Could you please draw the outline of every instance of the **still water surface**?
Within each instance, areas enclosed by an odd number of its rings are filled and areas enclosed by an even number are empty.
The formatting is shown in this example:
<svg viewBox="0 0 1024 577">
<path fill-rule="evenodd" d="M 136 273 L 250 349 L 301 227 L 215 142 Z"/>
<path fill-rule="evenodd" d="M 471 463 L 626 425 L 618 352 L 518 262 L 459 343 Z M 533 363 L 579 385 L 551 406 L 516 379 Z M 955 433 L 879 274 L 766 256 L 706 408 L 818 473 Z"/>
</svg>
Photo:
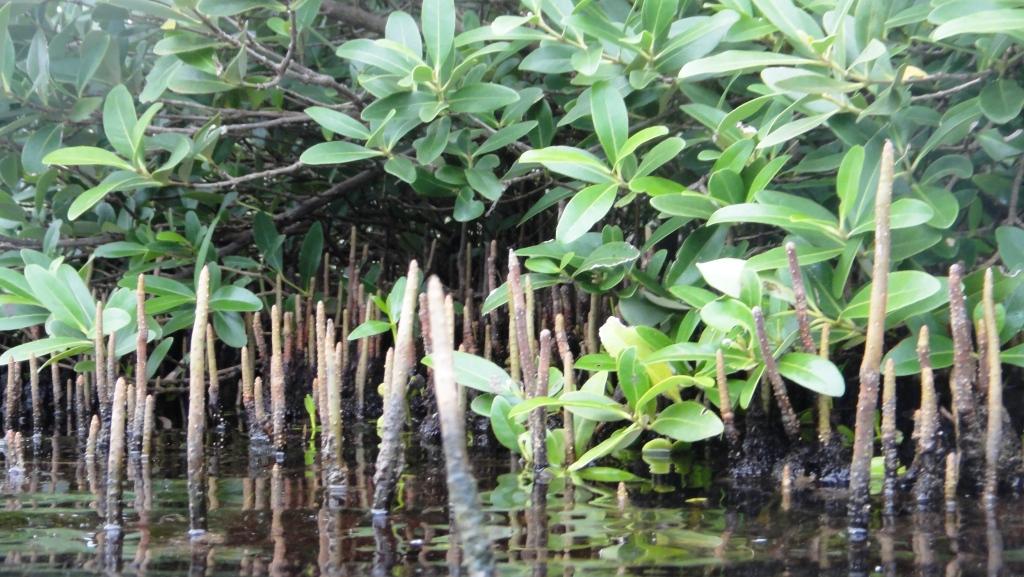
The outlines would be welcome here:
<svg viewBox="0 0 1024 577">
<path fill-rule="evenodd" d="M 244 439 L 231 436 L 213 443 L 209 451 L 210 489 L 208 494 L 210 533 L 204 543 L 189 542 L 182 435 L 161 434 L 155 457 L 129 467 L 131 479 L 125 483 L 126 525 L 120 547 L 111 546 L 90 487 L 87 466 L 77 457 L 74 439 L 43 439 L 37 455 L 29 458 L 23 479 L 4 482 L 0 518 L 0 575 L 295 576 L 338 575 L 424 576 L 459 575 L 459 550 L 450 546 L 443 463 L 430 451 L 412 450 L 400 491 L 401 507 L 386 523 L 369 515 L 375 434 L 363 430 L 346 446 L 347 486 L 338 503 L 326 498 L 314 460 L 300 450 L 307 442 L 296 436 L 286 464 L 274 472 L 272 458 L 250 459 Z M 753 577 L 831 575 L 1024 575 L 1024 506 L 1018 501 L 1005 503 L 996 518 L 987 518 L 965 502 L 956 514 L 906 515 L 877 524 L 867 545 L 852 549 L 845 536 L 842 496 L 820 493 L 798 495 L 788 504 L 771 492 L 743 492 L 719 486 L 703 490 L 681 489 L 678 476 L 666 477 L 660 486 L 633 484 L 624 500 L 612 485 L 590 484 L 569 491 L 558 477 L 547 486 L 546 496 L 502 453 L 477 451 L 473 458 L 502 575 L 558 576 L 685 575 Z"/>
</svg>

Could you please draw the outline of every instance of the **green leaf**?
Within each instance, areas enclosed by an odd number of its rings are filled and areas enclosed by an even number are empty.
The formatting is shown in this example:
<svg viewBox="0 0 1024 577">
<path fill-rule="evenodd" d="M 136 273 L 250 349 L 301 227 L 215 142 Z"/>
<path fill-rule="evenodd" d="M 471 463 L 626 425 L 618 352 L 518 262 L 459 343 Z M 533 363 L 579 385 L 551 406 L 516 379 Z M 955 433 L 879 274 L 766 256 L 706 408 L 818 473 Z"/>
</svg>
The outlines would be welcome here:
<svg viewBox="0 0 1024 577">
<path fill-rule="evenodd" d="M 46 322 L 49 317 L 49 313 L 39 313 L 19 314 L 7 316 L 0 319 L 0 331 L 14 331 L 33 326 L 40 325 Z"/>
<path fill-rule="evenodd" d="M 576 193 L 566 206 L 559 220 L 556 230 L 556 239 L 561 242 L 568 243 L 577 239 L 587 232 L 608 213 L 614 203 L 618 187 L 614 184 L 596 184 L 587 187 Z"/>
<path fill-rule="evenodd" d="M 389 73 L 404 77 L 409 74 L 418 63 L 416 58 L 403 47 L 394 43 L 387 43 L 363 38 L 347 41 L 336 50 L 336 56 L 366 65 L 375 67 Z"/>
<path fill-rule="evenodd" d="M 519 453 L 518 436 L 525 432 L 525 428 L 520 424 L 509 416 L 512 406 L 504 396 L 495 396 L 491 405 L 490 416 L 490 421 L 492 430 L 500 443 L 507 448 L 517 454 Z"/>
<path fill-rule="evenodd" d="M 680 441 L 692 443 L 713 437 L 723 433 L 724 425 L 718 416 L 695 401 L 683 401 L 673 404 L 662 411 L 651 425 L 651 429 L 658 433 Z"/>
<path fill-rule="evenodd" d="M 301 154 L 300 161 L 305 164 L 312 165 L 324 165 L 348 163 L 383 156 L 382 152 L 364 147 L 353 143 L 342 141 L 333 141 L 318 144 L 311 147 Z"/>
<path fill-rule="evenodd" d="M 89 165 L 108 166 L 132 172 L 135 168 L 128 162 L 113 153 L 101 148 L 86 146 L 75 146 L 56 150 L 46 155 L 42 160 L 43 164 L 50 165 Z"/>
<path fill-rule="evenodd" d="M 747 267 L 756 272 L 782 269 L 788 267 L 788 257 L 784 247 L 776 247 L 756 255 L 747 260 Z M 800 265 L 807 266 L 830 260 L 843 253 L 843 247 L 828 247 L 824 248 L 797 243 L 798 261 Z"/>
<path fill-rule="evenodd" d="M 509 299 L 509 291 L 507 282 L 501 285 L 487 296 L 481 308 L 480 314 L 487 314 L 508 303 Z M 531 285 L 535 291 L 550 287 L 559 284 L 560 280 L 559 276 L 529 273 L 524 276 L 523 283 L 528 276 Z"/>
<path fill-rule="evenodd" d="M 462 87 L 449 95 L 447 101 L 451 111 L 458 113 L 482 113 L 491 112 L 500 108 L 518 101 L 520 96 L 516 91 L 508 87 L 492 83 L 476 83 Z"/>
<path fill-rule="evenodd" d="M 643 0 L 641 11 L 641 22 L 644 29 L 651 33 L 654 38 L 656 44 L 665 35 L 675 18 L 679 4 L 679 0 Z"/>
<path fill-rule="evenodd" d="M 711 261 L 696 263 L 697 267 L 706 282 L 712 287 L 724 294 L 734 298 L 740 298 L 743 282 L 743 277 L 746 272 L 746 261 L 735 258 L 722 258 Z"/>
<path fill-rule="evenodd" d="M 421 9 L 421 24 L 426 52 L 434 69 L 439 71 L 452 50 L 455 33 L 456 8 L 453 0 L 424 0 Z"/>
<path fill-rule="evenodd" d="M 132 135 L 137 119 L 131 94 L 123 84 L 118 84 L 108 94 L 105 101 L 103 111 L 103 128 L 108 141 L 121 157 L 129 159 L 135 157 L 135 150 L 132 145 Z"/>
<path fill-rule="evenodd" d="M 675 362 L 679 361 L 692 362 L 715 362 L 717 348 L 710 344 L 682 342 L 671 345 L 657 351 L 646 359 L 647 364 L 662 362 Z M 750 360 L 749 356 L 744 355 L 731 348 L 725 348 L 723 352 L 727 363 L 731 366 L 746 366 Z"/>
<path fill-rule="evenodd" d="M 479 157 L 483 155 L 500 149 L 522 138 L 537 126 L 537 121 L 526 121 L 507 126 L 492 134 L 473 151 L 474 156 Z"/>
<path fill-rule="evenodd" d="M 29 174 L 39 174 L 44 172 L 47 168 L 42 161 L 49 153 L 59 148 L 61 144 L 63 133 L 63 128 L 60 124 L 48 128 L 44 126 L 36 130 L 23 146 L 21 154 L 21 161 L 23 169 Z"/>
<path fill-rule="evenodd" d="M 845 391 L 845 382 L 838 368 L 830 361 L 817 355 L 799 352 L 790 352 L 778 359 L 778 369 L 782 376 L 810 390 L 823 395 L 834 397 L 841 397 Z"/>
<path fill-rule="evenodd" d="M 34 356 L 38 358 L 75 347 L 87 347 L 92 345 L 91 341 L 76 337 L 60 336 L 53 336 L 33 341 L 8 349 L 0 358 L 0 364 L 6 365 L 9 361 L 23 362 Z"/>
<path fill-rule="evenodd" d="M 635 261 L 640 255 L 640 251 L 628 243 L 619 241 L 603 244 L 592 252 L 576 270 L 575 275 L 599 269 L 603 269 L 615 267 Z"/>
<path fill-rule="evenodd" d="M 617 360 L 617 374 L 620 387 L 630 409 L 636 410 L 638 406 L 638 400 L 650 389 L 650 380 L 642 363 L 637 360 L 637 347 L 630 347 L 620 353 Z"/>
<path fill-rule="evenodd" d="M 92 30 L 86 34 L 82 42 L 76 80 L 76 87 L 80 96 L 85 88 L 94 76 L 107 53 L 110 42 L 110 35 L 100 30 Z"/>
<path fill-rule="evenodd" d="M 351 331 L 348 336 L 348 340 L 352 341 L 384 333 L 390 331 L 392 326 L 389 322 L 381 320 L 367 320 Z"/>
<path fill-rule="evenodd" d="M 1011 271 L 1017 271 L 1024 270 L 1024 229 L 1018 227 L 1006 226 L 1001 226 L 996 231 L 996 238 L 999 254 L 1005 266 Z"/>
<path fill-rule="evenodd" d="M 511 397 L 517 397 L 521 396 L 516 385 L 506 371 L 492 362 L 478 356 L 456 350 L 453 355 L 456 382 L 464 386 L 480 391 L 497 395 Z M 432 360 L 429 356 L 424 358 L 422 362 L 428 367 L 432 367 Z"/>
<path fill-rule="evenodd" d="M 140 102 L 147 103 L 159 99 L 169 86 L 171 80 L 181 68 L 185 66 L 184 62 L 175 56 L 165 56 L 156 60 L 146 77 L 146 81 L 145 86 L 139 96 Z"/>
<path fill-rule="evenodd" d="M 231 285 L 224 285 L 217 289 L 210 297 L 209 306 L 212 311 L 233 312 L 254 312 L 262 309 L 263 305 L 259 298 L 252 292 L 242 287 Z"/>
<path fill-rule="evenodd" d="M 580 390 L 565 393 L 558 398 L 544 397 L 534 397 L 516 405 L 509 414 L 512 418 L 527 414 L 540 407 L 565 407 L 575 415 L 588 420 L 602 422 L 614 422 L 630 418 L 630 413 L 624 406 L 605 396 L 587 391 Z"/>
<path fill-rule="evenodd" d="M 935 214 L 930 205 L 920 200 L 909 198 L 901 198 L 892 203 L 890 215 L 890 230 L 896 230 L 916 227 L 929 222 Z M 871 218 L 867 218 L 861 224 L 849 232 L 850 237 L 867 232 L 873 232 L 875 228 L 873 212 Z"/>
<path fill-rule="evenodd" d="M 646 176 L 652 173 L 666 163 L 676 158 L 685 146 L 685 141 L 678 137 L 671 137 L 664 140 L 656 145 L 644 155 L 634 175 L 634 178 Z"/>
<path fill-rule="evenodd" d="M 318 124 L 332 133 L 340 135 L 350 139 L 361 140 L 366 140 L 371 135 L 363 124 L 349 116 L 339 111 L 323 107 L 310 107 L 305 109 L 305 113 Z"/>
<path fill-rule="evenodd" d="M 772 66 L 797 66 L 818 64 L 816 61 L 791 55 L 774 52 L 768 52 L 733 50 L 728 50 L 708 57 L 688 62 L 680 69 L 678 76 L 679 80 L 698 80 L 706 77 L 727 75 L 733 73 L 754 70 Z"/>
<path fill-rule="evenodd" d="M 91 209 L 94 205 L 102 200 L 109 192 L 154 185 L 157 184 L 133 172 L 117 171 L 108 175 L 96 186 L 83 192 L 73 201 L 68 210 L 68 218 L 73 221 Z"/>
<path fill-rule="evenodd" d="M 418 25 L 411 15 L 403 11 L 399 10 L 391 13 L 388 17 L 385 30 L 385 37 L 390 40 L 406 47 L 415 55 L 422 57 L 423 48 Z"/>
<path fill-rule="evenodd" d="M 835 111 L 830 111 L 824 113 L 805 117 L 788 123 L 775 129 L 764 137 L 757 145 L 758 149 L 768 148 L 783 143 L 818 127 L 823 124 L 837 112 Z"/>
<path fill-rule="evenodd" d="M 987 84 L 980 94 L 979 104 L 983 113 L 995 123 L 1002 124 L 1018 118 L 1024 105 L 1024 91 L 1016 81 L 1003 78 Z"/>
<path fill-rule="evenodd" d="M 463 187 L 456 198 L 455 205 L 453 211 L 453 218 L 458 222 L 468 222 L 474 220 L 482 215 L 484 211 L 484 204 L 474 198 L 474 193 L 471 187 Z"/>
<path fill-rule="evenodd" d="M 191 66 L 186 65 L 176 69 L 170 77 L 167 86 L 173 92 L 186 95 L 195 95 L 214 94 L 231 90 L 236 86 L 222 80 L 216 76 L 205 71 Z"/>
<path fill-rule="evenodd" d="M 611 83 L 603 81 L 597 83 L 591 88 L 590 97 L 591 114 L 594 126 L 595 132 L 608 160 L 613 164 L 617 163 L 620 149 L 624 148 L 628 135 L 628 114 L 623 97 Z"/>
<path fill-rule="evenodd" d="M 864 148 L 858 145 L 851 148 L 844 156 L 839 168 L 836 180 L 836 189 L 839 200 L 839 220 L 841 226 L 850 215 L 851 207 L 855 204 L 861 193 L 861 174 L 864 161 Z"/>
<path fill-rule="evenodd" d="M 747 203 L 728 206 L 718 209 L 707 222 L 707 225 L 730 223 L 749 223 L 753 222 L 775 226 L 794 232 L 809 232 L 825 236 L 835 240 L 837 244 L 842 242 L 842 236 L 833 222 L 825 221 L 797 211 L 790 207 L 753 203 Z"/>
<path fill-rule="evenodd" d="M 886 310 L 887 314 L 892 313 L 929 297 L 941 289 L 941 281 L 926 273 L 918 271 L 897 271 L 889 274 Z M 868 283 L 857 292 L 841 313 L 840 318 L 851 319 L 864 319 L 868 317 L 871 288 L 873 283 Z"/>
<path fill-rule="evenodd" d="M 840 80 L 821 74 L 801 70 L 799 73 L 785 76 L 773 81 L 769 85 L 788 92 L 797 92 L 805 94 L 826 94 L 838 92 L 849 92 L 860 89 L 863 85 L 859 83 Z"/>
<path fill-rule="evenodd" d="M 235 312 L 212 311 L 212 323 L 216 336 L 228 346 L 234 348 L 241 348 L 247 344 L 246 334 L 244 321 L 239 313 Z"/>
<path fill-rule="evenodd" d="M 648 127 L 642 129 L 629 137 L 617 153 L 618 160 L 616 164 L 621 164 L 623 159 L 633 153 L 642 146 L 648 142 L 667 135 L 669 131 L 667 127 L 662 125 Z"/>
<path fill-rule="evenodd" d="M 608 483 L 631 482 L 642 482 L 642 478 L 627 471 L 621 469 L 610 467 L 595 466 L 581 470 L 578 474 L 581 479 L 589 481 Z M 654 2 L 661 1 L 667 3 L 671 3 L 666 0 L 653 0 Z M 645 6 L 652 1 L 652 0 L 645 0 Z"/>
<path fill-rule="evenodd" d="M 123 258 L 147 254 L 147 247 L 139 243 L 124 241 L 117 241 L 98 246 L 94 253 L 94 257 L 99 258 Z"/>
<path fill-rule="evenodd" d="M 662 194 L 651 198 L 650 202 L 653 207 L 666 214 L 674 216 L 693 218 L 698 218 L 704 220 L 710 218 L 719 207 L 718 202 L 709 196 L 688 190 L 675 193 Z"/>
<path fill-rule="evenodd" d="M 917 352 L 918 336 L 911 336 L 902 340 L 886 354 L 883 360 L 883 365 L 891 358 L 894 363 L 894 374 L 898 377 L 920 374 L 921 369 Z M 953 366 L 953 344 L 950 338 L 935 332 L 929 332 L 930 363 L 933 369 L 938 370 Z"/>
<path fill-rule="evenodd" d="M 737 326 L 741 326 L 752 334 L 754 330 L 754 322 L 751 309 L 742 302 L 734 298 L 719 298 L 700 308 L 700 316 L 705 325 L 726 333 L 730 331 Z"/>
<path fill-rule="evenodd" d="M 84 297 L 87 302 L 80 302 L 78 296 L 81 292 L 77 285 L 85 285 L 70 266 L 61 264 L 56 275 L 34 263 L 25 267 L 24 274 L 33 295 L 40 303 L 52 313 L 55 319 L 71 327 L 79 329 L 84 335 L 90 331 L 95 310 L 95 306 L 86 288 Z M 63 274 L 58 278 L 61 269 L 70 269 L 71 275 Z M 72 284 L 65 284 L 64 280 L 70 280 Z"/>
<path fill-rule="evenodd" d="M 1024 367 L 1024 344 L 1021 344 L 1001 352 L 1001 361 L 1006 364 L 1009 364 L 1020 367 Z"/>
<path fill-rule="evenodd" d="M 569 471 L 577 471 L 585 467 L 592 462 L 630 445 L 639 437 L 643 430 L 639 424 L 634 423 L 616 431 L 604 441 L 586 452 L 574 463 L 569 467 Z"/>
<path fill-rule="evenodd" d="M 802 52 L 814 55 L 814 51 L 811 45 L 812 40 L 823 37 L 823 32 L 812 16 L 795 6 L 791 0 L 753 0 L 754 5 L 765 17 L 770 22 L 786 37 L 790 44 Z"/>
<path fill-rule="evenodd" d="M 199 0 L 196 8 L 201 13 L 207 16 L 216 18 L 234 16 L 249 11 L 262 8 L 267 8 L 277 12 L 285 11 L 285 6 L 280 3 L 269 0 Z"/>
<path fill-rule="evenodd" d="M 597 184 L 605 184 L 610 183 L 614 180 L 611 172 L 603 162 L 591 153 L 581 149 L 565 146 L 553 146 L 524 152 L 518 162 L 525 163 L 538 163 L 557 173 L 586 182 Z"/>
<path fill-rule="evenodd" d="M 163 276 L 146 275 L 144 279 L 146 293 L 158 296 L 178 296 L 193 300 L 195 299 L 195 294 L 192 288 L 177 280 Z M 135 285 L 134 279 L 128 278 L 126 284 L 121 285 L 132 289 Z"/>
<path fill-rule="evenodd" d="M 1018 33 L 1024 31 L 1024 10 L 1007 8 L 1003 9 L 974 10 L 965 15 L 946 21 L 932 31 L 931 38 L 936 41 L 962 34 L 999 34 Z"/>
<path fill-rule="evenodd" d="M 324 240 L 323 229 L 321 224 L 318 220 L 310 228 L 307 232 L 303 240 L 299 255 L 299 274 L 302 281 L 306 287 L 319 268 L 323 254 Z"/>
</svg>

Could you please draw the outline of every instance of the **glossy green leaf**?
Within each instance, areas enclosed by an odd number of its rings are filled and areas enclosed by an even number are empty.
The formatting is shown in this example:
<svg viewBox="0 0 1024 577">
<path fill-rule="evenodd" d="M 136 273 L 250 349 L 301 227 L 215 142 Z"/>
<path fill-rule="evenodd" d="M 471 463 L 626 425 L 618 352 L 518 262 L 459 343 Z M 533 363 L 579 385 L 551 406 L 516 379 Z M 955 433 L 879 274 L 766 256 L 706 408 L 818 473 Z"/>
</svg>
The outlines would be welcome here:
<svg viewBox="0 0 1024 577">
<path fill-rule="evenodd" d="M 778 368 L 783 377 L 819 394 L 834 397 L 841 397 L 845 391 L 845 380 L 837 367 L 830 361 L 818 355 L 799 352 L 792 352 L 784 355 L 777 361 Z"/>
<path fill-rule="evenodd" d="M 686 63 L 680 70 L 678 76 L 679 80 L 697 80 L 711 76 L 718 76 L 764 68 L 770 66 L 797 66 L 815 64 L 814 60 L 781 53 L 737 50 L 728 50 L 713 55 Z"/>
<path fill-rule="evenodd" d="M 131 164 L 113 153 L 101 148 L 86 146 L 76 146 L 59 149 L 48 154 L 42 160 L 43 164 L 52 165 L 88 165 L 107 166 L 129 171 L 135 170 Z"/>
<path fill-rule="evenodd" d="M 353 143 L 342 141 L 333 141 L 314 145 L 302 153 L 299 160 L 305 164 L 316 165 L 343 164 L 383 156 L 382 152 L 364 147 Z"/>
<path fill-rule="evenodd" d="M 624 242 L 610 242 L 602 245 L 592 252 L 576 270 L 576 275 L 595 270 L 615 267 L 635 261 L 640 255 L 640 251 L 628 243 Z"/>
<path fill-rule="evenodd" d="M 241 287 L 230 285 L 224 285 L 219 288 L 210 295 L 209 308 L 214 311 L 231 312 L 254 312 L 263 309 L 262 303 L 258 297 L 250 291 Z"/>
<path fill-rule="evenodd" d="M 953 19 L 944 22 L 932 31 L 931 36 L 932 40 L 942 40 L 954 36 L 964 34 L 995 34 L 1018 33 L 1024 31 L 1024 10 L 1007 8 L 975 10 Z"/>
<path fill-rule="evenodd" d="M 918 271 L 898 271 L 889 273 L 886 309 L 887 313 L 892 313 L 929 297 L 941 289 L 941 283 L 934 277 L 926 273 Z M 864 319 L 868 318 L 871 287 L 873 283 L 868 283 L 857 292 L 842 312 L 841 318 L 852 319 Z"/>
<path fill-rule="evenodd" d="M 591 88 L 590 97 L 591 116 L 593 121 L 595 132 L 609 162 L 613 164 L 617 162 L 620 149 L 624 148 L 628 137 L 628 114 L 624 99 L 617 89 L 609 82 L 599 82 Z"/>
<path fill-rule="evenodd" d="M 979 103 L 982 111 L 993 123 L 1002 124 L 1018 118 L 1024 105 L 1024 90 L 1015 80 L 1003 78 L 987 84 L 981 93 Z"/>
<path fill-rule="evenodd" d="M 439 70 L 451 52 L 454 42 L 456 23 L 456 10 L 453 0 L 424 0 L 421 7 L 421 25 L 426 52 L 435 70 Z"/>
<path fill-rule="evenodd" d="M 460 351 L 454 351 L 454 359 L 455 379 L 457 383 L 476 390 L 501 396 L 514 397 L 520 396 L 517 384 L 513 381 L 506 371 L 497 365 L 481 357 Z M 423 359 L 423 363 L 428 367 L 432 366 L 432 359 L 428 356 Z"/>
<path fill-rule="evenodd" d="M 617 186 L 613 184 L 602 185 L 596 184 L 587 187 L 576 193 L 566 206 L 559 220 L 556 230 L 556 239 L 561 242 L 571 242 L 579 238 L 588 231 L 610 211 L 615 200 L 617 192 Z"/>
<path fill-rule="evenodd" d="M 519 95 L 515 90 L 499 84 L 489 83 L 475 83 L 461 88 L 449 95 L 447 101 L 451 111 L 459 113 L 484 113 L 493 111 L 518 101 Z"/>
<path fill-rule="evenodd" d="M 364 322 L 351 331 L 348 336 L 348 340 L 352 341 L 387 332 L 391 330 L 392 326 L 389 322 L 380 320 L 373 320 L 371 319 Z"/>
<path fill-rule="evenodd" d="M 364 140 L 368 138 L 370 134 L 364 125 L 346 114 L 336 110 L 322 107 L 309 107 L 304 112 L 319 125 L 331 132 L 351 139 Z"/>
<path fill-rule="evenodd" d="M 724 431 L 724 426 L 720 418 L 714 413 L 708 410 L 702 405 L 694 401 L 683 401 L 669 406 L 661 412 L 651 425 L 651 429 L 658 433 L 680 441 L 693 443 L 719 435 Z"/>
<path fill-rule="evenodd" d="M 133 158 L 135 153 L 132 143 L 132 135 L 137 119 L 132 97 L 128 90 L 123 84 L 118 84 L 107 94 L 103 110 L 103 128 L 108 141 L 122 158 Z"/>
<path fill-rule="evenodd" d="M 523 163 L 537 163 L 557 173 L 590 183 L 601 184 L 611 183 L 613 179 L 611 171 L 602 161 L 592 154 L 582 149 L 564 146 L 554 146 L 541 149 L 531 150 L 522 154 L 519 161 Z"/>
</svg>

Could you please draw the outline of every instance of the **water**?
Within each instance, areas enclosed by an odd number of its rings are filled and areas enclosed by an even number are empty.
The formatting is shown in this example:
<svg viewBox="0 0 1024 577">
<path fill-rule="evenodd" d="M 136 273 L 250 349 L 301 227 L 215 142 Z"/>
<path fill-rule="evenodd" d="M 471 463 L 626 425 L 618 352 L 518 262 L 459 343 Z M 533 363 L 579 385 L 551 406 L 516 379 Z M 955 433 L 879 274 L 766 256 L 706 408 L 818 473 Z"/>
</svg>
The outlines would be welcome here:
<svg viewBox="0 0 1024 577">
<path fill-rule="evenodd" d="M 188 540 L 187 499 L 184 476 L 184 437 L 176 432 L 158 436 L 147 483 L 126 482 L 126 525 L 120 550 L 113 546 L 95 506 L 84 465 L 76 459 L 74 439 L 59 439 L 55 456 L 48 438 L 35 458 L 27 446 L 27 471 L 19 484 L 4 483 L 0 519 L 0 575 L 193 575 L 197 576 L 426 575 L 458 574 L 459 551 L 450 546 L 443 465 L 434 451 L 412 449 L 399 493 L 401 508 L 385 524 L 369 515 L 375 433 L 367 430 L 352 433 L 345 449 L 348 485 L 342 502 L 328 508 L 310 453 L 301 453 L 308 440 L 294 436 L 285 466 L 272 475 L 272 459 L 249 459 L 244 439 L 231 436 L 208 449 L 211 486 L 208 496 L 210 532 L 201 543 Z M 472 453 L 502 576 L 703 575 L 757 576 L 866 575 L 1024 575 L 1024 505 L 1008 501 L 993 521 L 964 504 L 959 514 L 905 515 L 888 524 L 878 520 L 864 549 L 851 548 L 846 538 L 843 496 L 822 492 L 798 494 L 787 507 L 775 493 L 741 492 L 721 485 L 701 490 L 680 489 L 678 477 L 666 477 L 658 487 L 631 483 L 625 502 L 610 484 L 585 484 L 568 493 L 562 480 L 553 478 L 544 500 L 505 453 L 480 449 Z M 134 477 L 144 477 L 141 465 L 128 467 Z"/>
</svg>

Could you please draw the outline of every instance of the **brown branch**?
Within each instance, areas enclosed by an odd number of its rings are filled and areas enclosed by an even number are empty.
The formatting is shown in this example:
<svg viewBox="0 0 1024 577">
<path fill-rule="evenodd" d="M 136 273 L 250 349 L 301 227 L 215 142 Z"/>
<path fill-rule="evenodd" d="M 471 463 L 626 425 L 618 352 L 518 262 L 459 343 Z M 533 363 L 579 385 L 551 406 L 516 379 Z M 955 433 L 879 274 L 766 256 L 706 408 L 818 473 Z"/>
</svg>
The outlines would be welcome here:
<svg viewBox="0 0 1024 577">
<path fill-rule="evenodd" d="M 382 35 L 385 32 L 386 20 L 375 14 L 352 4 L 348 1 L 324 0 L 322 7 L 323 13 L 358 28 L 362 28 Z"/>
<path fill-rule="evenodd" d="M 297 161 L 289 165 L 268 170 L 244 175 L 227 179 L 221 181 L 189 184 L 187 183 L 174 183 L 183 186 L 187 186 L 199 190 L 211 190 L 227 188 L 231 188 L 244 183 L 295 172 L 305 166 L 301 161 Z"/>
<path fill-rule="evenodd" d="M 308 199 L 293 208 L 274 217 L 275 224 L 279 226 L 285 226 L 293 224 L 345 194 L 366 185 L 379 174 L 379 169 L 375 167 L 365 170 L 345 180 L 340 182 L 318 195 Z M 223 255 L 233 254 L 248 244 L 252 241 L 252 230 L 246 230 L 241 232 L 230 242 L 218 251 Z M 285 229 L 286 233 L 291 231 Z"/>
<path fill-rule="evenodd" d="M 94 236 L 59 240 L 57 246 L 61 248 L 90 248 L 118 240 L 122 237 L 114 234 L 103 234 Z M 10 237 L 4 235 L 0 235 L 0 250 L 13 250 L 25 248 L 38 249 L 42 247 L 42 241 L 27 239 L 18 239 Z"/>
</svg>

